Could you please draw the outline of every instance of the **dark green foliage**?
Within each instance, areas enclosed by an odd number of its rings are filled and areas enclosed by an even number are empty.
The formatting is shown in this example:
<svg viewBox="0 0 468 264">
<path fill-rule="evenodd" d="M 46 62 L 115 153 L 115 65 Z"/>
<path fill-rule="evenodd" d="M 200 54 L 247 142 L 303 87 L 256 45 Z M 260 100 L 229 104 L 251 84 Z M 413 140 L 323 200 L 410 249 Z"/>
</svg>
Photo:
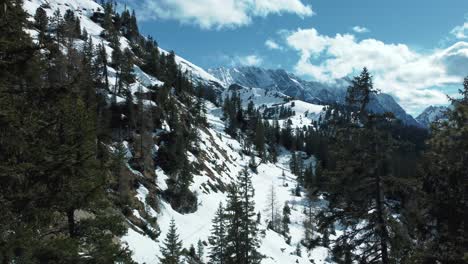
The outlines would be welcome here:
<svg viewBox="0 0 468 264">
<path fill-rule="evenodd" d="M 0 192 L 1 207 L 0 212 L 0 262 L 5 263 L 132 263 L 129 252 L 113 241 L 127 232 L 123 221 L 113 209 L 107 192 L 110 186 L 108 181 L 109 171 L 104 164 L 106 150 L 96 147 L 97 135 L 96 98 L 93 94 L 93 82 L 89 57 L 83 53 L 70 48 L 66 55 L 61 53 L 57 43 L 47 43 L 48 52 L 40 52 L 40 47 L 35 46 L 23 30 L 26 20 L 21 1 L 7 1 L 0 11 L 0 19 L 3 32 L 0 37 L 0 121 L 2 129 L 0 136 L 0 162 L 2 186 Z M 56 12 L 50 31 L 54 33 L 57 41 L 62 41 L 62 36 L 67 36 L 60 14 Z M 38 10 L 36 26 L 47 32 L 44 14 Z M 71 22 L 71 16 L 66 17 Z"/>
<path fill-rule="evenodd" d="M 393 117 L 387 115 L 381 116 L 368 113 L 366 108 L 370 95 L 376 92 L 372 86 L 372 80 L 366 68 L 359 77 L 355 77 L 348 91 L 347 101 L 354 112 L 344 116 L 352 116 L 343 126 L 338 119 L 333 125 L 334 129 L 332 153 L 334 161 L 333 166 L 328 165 L 326 170 L 318 172 L 328 178 L 327 185 L 329 208 L 319 216 L 320 223 L 322 230 L 338 222 L 347 229 L 335 242 L 338 254 L 344 254 L 345 263 L 350 258 L 371 263 L 390 263 L 398 258 L 389 254 L 391 241 L 396 238 L 400 223 L 394 221 L 391 215 L 398 206 L 394 207 L 389 205 L 386 201 L 393 191 L 392 187 L 395 187 L 408 190 L 410 186 L 396 178 L 391 166 L 392 155 L 400 143 L 390 134 L 388 121 Z M 356 256 L 349 253 L 359 247 L 367 252 Z M 398 252 L 398 244 L 391 251 Z M 363 220 L 367 224 L 361 224 Z M 397 180 L 399 185 L 394 184 Z"/>
<path fill-rule="evenodd" d="M 127 48 L 123 51 L 121 66 L 120 78 L 123 83 L 127 86 L 128 89 L 128 85 L 134 83 L 135 81 L 135 77 L 133 68 L 134 62 L 134 56 L 132 52 Z"/>
<path fill-rule="evenodd" d="M 290 221 L 291 209 L 286 201 L 283 208 L 282 226 L 282 234 L 286 237 L 288 237 L 289 233 L 289 227 Z"/>
<path fill-rule="evenodd" d="M 467 199 L 468 165 L 468 78 L 464 78 L 464 88 L 460 91 L 461 99 L 452 99 L 454 109 L 448 112 L 448 121 L 433 125 L 431 138 L 428 142 L 428 148 L 424 154 L 424 160 L 421 167 L 423 196 L 421 206 L 426 210 L 423 210 L 424 228 L 420 231 L 422 239 L 419 259 L 424 263 L 466 263 L 468 251 L 468 203 Z"/>
<path fill-rule="evenodd" d="M 160 259 L 161 264 L 180 264 L 181 262 L 180 258 L 182 254 L 182 240 L 181 242 L 177 233 L 177 228 L 176 228 L 174 219 L 172 219 L 170 225 L 168 232 L 161 248 L 162 257 Z"/>
<path fill-rule="evenodd" d="M 46 11 L 43 8 L 39 7 L 36 11 L 34 18 L 35 22 L 34 24 L 37 29 L 39 33 L 38 38 L 40 44 L 44 44 L 48 35 L 48 23 L 49 23 Z"/>
<path fill-rule="evenodd" d="M 316 181 L 316 177 L 314 176 L 314 172 L 312 164 L 311 164 L 305 168 L 303 175 L 304 187 L 310 190 L 312 189 L 316 189 L 317 187 Z"/>
<path fill-rule="evenodd" d="M 70 10 L 67 10 L 63 17 L 63 23 L 60 28 L 61 28 L 63 36 L 67 38 L 75 38 L 73 39 L 81 38 L 81 28 L 80 21 L 79 19 L 75 17 L 74 12 Z"/>
<path fill-rule="evenodd" d="M 223 205 L 221 203 L 217 210 L 214 218 L 212 221 L 212 225 L 211 234 L 208 239 L 210 245 L 210 249 L 208 257 L 209 257 L 209 263 L 214 264 L 222 264 L 226 263 L 226 243 L 227 245 L 226 236 L 226 218 Z"/>
<path fill-rule="evenodd" d="M 197 244 L 197 248 L 196 255 L 199 260 L 202 260 L 204 255 L 204 246 L 202 241 L 200 240 L 198 240 Z"/>
<path fill-rule="evenodd" d="M 291 173 L 292 173 L 297 176 L 297 180 L 300 185 L 303 185 L 304 183 L 304 166 L 302 156 L 302 152 L 293 152 L 291 156 L 290 163 L 289 162 Z"/>
<path fill-rule="evenodd" d="M 260 263 L 262 257 L 257 250 L 259 246 L 258 231 L 256 220 L 256 216 L 253 198 L 254 192 L 249 173 L 246 168 L 239 174 L 237 183 L 230 188 L 228 196 L 228 204 L 225 211 L 227 220 L 226 253 L 227 258 L 225 263 Z"/>
</svg>

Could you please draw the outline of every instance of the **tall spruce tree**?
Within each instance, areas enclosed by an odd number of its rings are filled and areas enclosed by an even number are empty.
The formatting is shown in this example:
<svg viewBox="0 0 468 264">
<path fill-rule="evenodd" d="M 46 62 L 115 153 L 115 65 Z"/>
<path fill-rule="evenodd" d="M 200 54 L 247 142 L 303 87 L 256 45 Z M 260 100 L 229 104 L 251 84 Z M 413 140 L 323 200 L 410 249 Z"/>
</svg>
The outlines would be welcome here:
<svg viewBox="0 0 468 264">
<path fill-rule="evenodd" d="M 466 263 L 468 259 L 468 199 L 467 194 L 468 172 L 468 76 L 464 81 L 464 85 L 460 93 L 461 99 L 452 99 L 453 109 L 447 112 L 448 120 L 440 123 L 433 124 L 431 137 L 428 142 L 428 148 L 425 152 L 421 170 L 422 175 L 424 199 L 422 203 L 425 223 L 425 228 L 421 230 L 421 255 L 418 260 L 427 263 Z"/>
<path fill-rule="evenodd" d="M 170 223 L 169 229 L 165 239 L 161 248 L 161 252 L 162 256 L 160 259 L 161 264 L 180 264 L 181 262 L 180 258 L 182 254 L 182 243 L 179 238 L 179 236 L 177 233 L 177 229 L 173 218 Z"/>
<path fill-rule="evenodd" d="M 218 208 L 212 221 L 212 225 L 211 234 L 208 239 L 209 245 L 210 243 L 209 256 L 208 254 L 210 264 L 222 264 L 226 263 L 226 243 L 227 245 L 226 236 L 226 222 L 224 208 L 221 202 Z"/>
<path fill-rule="evenodd" d="M 390 245 L 394 246 L 393 252 L 397 252 L 398 245 L 392 242 L 391 232 L 395 234 L 400 225 L 391 215 L 395 208 L 388 206 L 387 199 L 387 193 L 391 191 L 389 187 L 396 180 L 390 166 L 391 157 L 395 147 L 398 143 L 387 129 L 391 115 L 379 115 L 367 112 L 367 106 L 371 99 L 378 91 L 373 88 L 372 78 L 365 67 L 361 74 L 354 78 L 348 90 L 347 98 L 349 113 L 343 116 L 351 116 L 346 123 L 336 120 L 333 136 L 332 154 L 335 164 L 322 171 L 329 180 L 327 186 L 329 206 L 319 217 L 321 229 L 327 228 L 335 223 L 339 223 L 346 227 L 346 231 L 336 239 L 335 244 L 345 249 L 346 258 L 367 263 L 382 263 L 386 264 L 397 260 L 390 255 Z M 362 251 L 357 256 L 351 253 L 358 248 Z M 361 153 L 357 157 L 356 153 Z"/>
<path fill-rule="evenodd" d="M 291 223 L 290 218 L 291 213 L 291 209 L 289 206 L 287 201 L 286 201 L 283 208 L 282 225 L 282 234 L 286 237 L 290 236 L 289 235 L 289 224 Z"/>
</svg>

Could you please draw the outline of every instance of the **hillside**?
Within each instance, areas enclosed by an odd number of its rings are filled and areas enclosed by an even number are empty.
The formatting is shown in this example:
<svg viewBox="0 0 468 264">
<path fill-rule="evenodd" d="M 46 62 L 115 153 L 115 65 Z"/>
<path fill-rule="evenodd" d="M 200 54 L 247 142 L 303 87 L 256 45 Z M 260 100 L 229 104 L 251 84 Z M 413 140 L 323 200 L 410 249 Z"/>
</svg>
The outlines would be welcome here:
<svg viewBox="0 0 468 264">
<path fill-rule="evenodd" d="M 242 169 L 249 164 L 250 157 L 243 154 L 240 143 L 224 132 L 224 123 L 221 119 L 222 109 L 209 102 L 204 102 L 207 106 L 207 124 L 194 127 L 199 137 L 198 149 L 196 154 L 190 151 L 186 153 L 192 165 L 202 169 L 194 173 L 190 189 L 197 197 L 196 212 L 184 213 L 177 212 L 167 200 L 155 197 L 168 191 L 168 183 L 171 177 L 161 168 L 156 166 L 153 171 L 142 170 L 135 166 L 134 157 L 139 155 L 138 148 L 134 143 L 140 136 L 130 137 L 123 142 L 129 176 L 137 182 L 139 187 L 130 193 L 135 193 L 130 216 L 126 215 L 128 226 L 127 234 L 122 237 L 122 243 L 134 252 L 132 258 L 139 263 L 156 263 L 161 255 L 159 240 L 146 234 L 152 230 L 159 238 L 166 237 L 170 220 L 174 219 L 180 233 L 184 248 L 196 245 L 198 240 L 207 242 L 211 227 L 211 222 L 220 202 L 225 203 L 227 196 L 225 189 Z M 264 263 L 308 263 L 310 258 L 319 263 L 324 263 L 329 251 L 324 248 L 317 248 L 301 257 L 295 255 L 296 247 L 301 239 L 303 215 L 306 200 L 291 194 L 295 186 L 295 176 L 289 172 L 288 164 L 290 157 L 289 151 L 283 150 L 278 158 L 280 162 L 275 164 L 267 162 L 257 168 L 258 173 L 253 174 L 252 180 L 256 191 L 255 202 L 255 212 L 263 212 L 267 207 L 267 195 L 269 188 L 276 188 L 278 208 L 287 203 L 293 206 L 291 232 L 294 236 L 290 244 L 286 244 L 283 237 L 275 232 L 266 228 L 266 222 L 261 222 L 259 227 L 262 233 L 260 252 L 265 255 Z M 38 1 L 26 1 L 24 6 L 32 18 L 38 8 L 43 7 L 49 17 L 53 16 L 57 9 L 63 15 L 70 9 L 81 22 L 82 30 L 86 32 L 93 43 L 104 43 L 108 59 L 112 60 L 113 49 L 111 43 L 101 35 L 105 29 L 92 18 L 103 13 L 105 8 L 90 0 L 70 1 L 66 0 Z M 229 89 L 223 83 L 199 67 L 176 55 L 175 61 L 183 72 L 187 72 L 192 76 L 194 85 L 203 85 L 207 88 L 226 93 Z M 261 89 L 241 88 L 240 95 L 246 108 L 249 101 L 253 101 L 256 107 L 268 107 L 284 103 L 288 97 L 280 93 Z M 164 86 L 164 82 L 142 70 L 139 65 L 132 65 L 135 81 L 128 88 L 136 102 L 141 93 L 149 93 Z M 321 106 L 310 109 L 309 104 L 299 101 L 290 101 L 289 105 L 296 103 L 293 123 L 300 127 L 309 123 L 302 120 L 309 114 L 309 120 L 321 110 Z M 109 77 L 109 90 L 114 91 L 118 82 L 118 71 L 111 66 L 107 66 Z M 121 49 L 132 48 L 131 40 L 121 36 L 119 41 Z M 116 94 L 117 104 L 126 105 L 127 96 L 123 94 Z M 164 125 L 157 130 L 160 135 L 169 134 L 173 129 Z M 160 102 L 147 99 L 142 102 L 149 107 L 158 107 Z M 155 138 L 154 150 L 160 149 L 165 142 Z M 114 94 L 106 92 L 108 100 L 113 100 Z M 189 107 L 180 102 L 178 107 L 182 110 Z M 159 48 L 160 53 L 168 56 L 169 52 Z M 76 44 L 79 49 L 82 44 L 78 39 Z M 31 31 L 32 36 L 37 37 L 37 32 Z M 317 208 L 323 205 L 317 201 Z M 157 204 L 147 202 L 157 200 Z M 281 176 L 284 170 L 285 180 Z M 152 219 L 157 219 L 157 225 Z M 137 57 L 133 61 L 142 59 Z"/>
<path fill-rule="evenodd" d="M 466 204 L 463 187 L 466 179 L 466 130 L 468 78 L 464 87 L 464 97 L 455 103 L 448 122 L 442 122 L 440 128 L 431 134 L 406 113 L 389 94 L 381 94 L 372 87 L 372 75 L 366 67 L 351 81 L 343 79 L 332 85 L 306 81 L 283 70 L 270 70 L 254 67 L 240 67 L 206 70 L 170 51 L 160 48 L 155 36 L 143 36 L 139 29 L 138 14 L 111 1 L 75 0 L 11 0 L 0 8 L 1 26 L 5 33 L 0 35 L 0 199 L 0 264 L 31 263 L 225 264 L 446 263 L 463 263 L 466 253 L 464 236 L 455 235 L 466 227 L 463 220 Z M 417 120 L 424 125 L 441 117 L 442 108 L 430 108 Z"/>
</svg>

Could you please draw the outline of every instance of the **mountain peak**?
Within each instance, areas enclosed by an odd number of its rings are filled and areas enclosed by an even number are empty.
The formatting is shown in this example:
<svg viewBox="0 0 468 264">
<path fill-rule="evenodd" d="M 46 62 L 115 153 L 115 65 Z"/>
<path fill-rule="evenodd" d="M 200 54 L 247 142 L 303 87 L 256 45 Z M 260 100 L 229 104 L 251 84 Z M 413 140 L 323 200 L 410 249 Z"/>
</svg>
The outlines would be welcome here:
<svg viewBox="0 0 468 264">
<path fill-rule="evenodd" d="M 447 110 L 449 110 L 449 107 L 445 106 L 434 106 L 430 105 L 432 106 L 427 107 L 416 119 L 421 125 L 427 128 L 429 128 L 432 123 L 447 119 Z"/>
</svg>

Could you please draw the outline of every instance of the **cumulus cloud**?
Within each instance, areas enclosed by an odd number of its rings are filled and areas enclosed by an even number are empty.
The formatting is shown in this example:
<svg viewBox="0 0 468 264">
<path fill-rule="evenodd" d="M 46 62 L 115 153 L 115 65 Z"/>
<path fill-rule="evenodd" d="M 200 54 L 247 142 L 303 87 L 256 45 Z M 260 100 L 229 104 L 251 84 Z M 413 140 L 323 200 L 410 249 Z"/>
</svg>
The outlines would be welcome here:
<svg viewBox="0 0 468 264">
<path fill-rule="evenodd" d="M 274 50 L 281 50 L 284 48 L 281 46 L 276 42 L 273 40 L 269 39 L 265 42 L 265 46 L 269 49 Z"/>
<path fill-rule="evenodd" d="M 451 34 L 455 36 L 458 39 L 464 39 L 468 38 L 468 22 L 465 22 L 463 25 L 455 27 L 451 32 Z"/>
<path fill-rule="evenodd" d="M 260 57 L 256 55 L 249 55 L 245 56 L 238 56 L 233 59 L 231 63 L 233 65 L 252 66 L 258 66 L 262 64 L 263 63 L 263 59 Z"/>
<path fill-rule="evenodd" d="M 232 28 L 247 25 L 251 23 L 253 17 L 264 17 L 273 14 L 291 13 L 302 17 L 314 15 L 311 5 L 303 4 L 302 0 L 155 0 L 130 0 L 130 4 L 135 8 L 144 19 L 168 19 L 177 20 L 183 23 L 194 24 L 204 29 L 211 29 Z"/>
<path fill-rule="evenodd" d="M 371 31 L 368 28 L 359 26 L 355 26 L 351 29 L 355 32 L 358 33 L 366 33 Z"/>
<path fill-rule="evenodd" d="M 315 28 L 299 29 L 289 34 L 286 39 L 288 45 L 299 52 L 300 58 L 294 67 L 297 74 L 309 76 L 320 81 L 331 81 L 358 73 L 364 67 L 368 67 L 374 75 L 374 80 L 376 87 L 387 93 L 394 95 L 404 108 L 413 114 L 430 104 L 442 104 L 447 103 L 447 96 L 439 89 L 449 85 L 459 85 L 463 77 L 462 71 L 468 72 L 468 42 L 460 42 L 444 50 L 435 50 L 429 54 L 422 54 L 415 51 L 403 44 L 390 44 L 374 39 L 357 40 L 355 36 L 350 34 L 339 34 L 332 36 L 321 35 Z"/>
</svg>

